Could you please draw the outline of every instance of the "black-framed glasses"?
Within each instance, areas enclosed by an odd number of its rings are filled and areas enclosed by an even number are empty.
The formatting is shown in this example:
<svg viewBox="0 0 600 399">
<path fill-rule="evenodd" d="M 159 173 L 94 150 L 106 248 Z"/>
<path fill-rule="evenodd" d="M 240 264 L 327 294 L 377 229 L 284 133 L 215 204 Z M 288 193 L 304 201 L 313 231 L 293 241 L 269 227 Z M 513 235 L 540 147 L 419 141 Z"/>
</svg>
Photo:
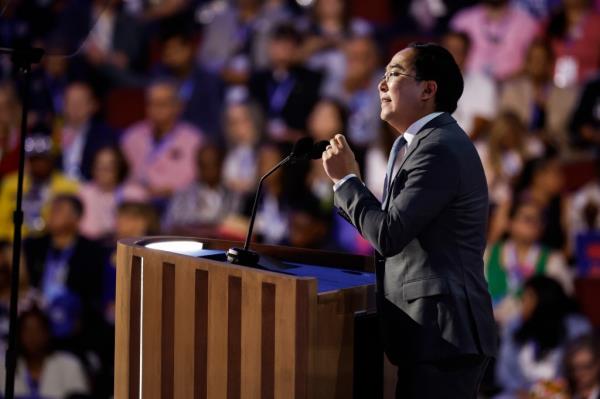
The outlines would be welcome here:
<svg viewBox="0 0 600 399">
<path fill-rule="evenodd" d="M 419 80 L 416 76 L 400 72 L 396 71 L 392 71 L 394 72 L 385 72 L 383 75 L 381 80 L 384 80 L 387 84 L 389 81 L 389 77 L 394 74 L 406 76 L 414 79 L 417 81 Z"/>
</svg>

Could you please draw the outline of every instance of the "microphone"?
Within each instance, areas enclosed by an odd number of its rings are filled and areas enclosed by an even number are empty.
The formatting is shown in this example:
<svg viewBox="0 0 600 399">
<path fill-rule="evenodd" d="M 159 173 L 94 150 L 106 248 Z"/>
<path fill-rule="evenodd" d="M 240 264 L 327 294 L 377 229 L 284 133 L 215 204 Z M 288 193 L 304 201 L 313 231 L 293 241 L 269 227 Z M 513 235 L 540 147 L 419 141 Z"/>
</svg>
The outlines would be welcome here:
<svg viewBox="0 0 600 399">
<path fill-rule="evenodd" d="M 305 137 L 298 140 L 294 145 L 289 155 L 282 160 L 265 174 L 260 179 L 253 203 L 250 221 L 245 243 L 243 248 L 232 247 L 226 252 L 227 261 L 234 264 L 238 264 L 248 266 L 257 266 L 260 257 L 259 254 L 249 249 L 250 242 L 252 234 L 257 211 L 258 200 L 259 200 L 263 182 L 268 177 L 278 169 L 288 163 L 304 160 L 313 159 L 315 151 L 315 145 L 313 145 L 313 139 L 309 137 Z"/>
</svg>

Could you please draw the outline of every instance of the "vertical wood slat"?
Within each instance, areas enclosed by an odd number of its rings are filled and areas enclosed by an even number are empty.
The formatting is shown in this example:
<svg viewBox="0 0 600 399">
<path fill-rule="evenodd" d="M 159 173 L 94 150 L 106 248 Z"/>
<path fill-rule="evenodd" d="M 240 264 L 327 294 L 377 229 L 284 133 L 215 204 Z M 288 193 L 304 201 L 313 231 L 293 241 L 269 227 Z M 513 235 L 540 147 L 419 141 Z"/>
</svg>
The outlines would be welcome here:
<svg viewBox="0 0 600 399">
<path fill-rule="evenodd" d="M 195 310 L 195 301 L 194 301 L 196 289 L 195 280 L 195 261 L 187 259 L 181 260 L 178 259 L 175 264 L 175 278 L 174 297 L 175 301 L 174 316 L 174 387 L 173 391 L 174 398 L 194 398 L 195 382 L 195 352 L 194 348 L 195 342 L 195 325 L 196 321 Z"/>
<path fill-rule="evenodd" d="M 261 399 L 274 399 L 275 359 L 275 306 L 276 286 L 271 283 L 263 282 L 261 288 L 262 305 L 261 308 L 261 395 Z"/>
<path fill-rule="evenodd" d="M 131 260 L 130 291 L 129 331 L 129 379 L 129 398 L 138 398 L 140 386 L 140 344 L 141 288 L 141 276 L 142 258 L 138 256 L 133 256 Z"/>
<path fill-rule="evenodd" d="M 210 278 L 210 282 L 208 290 L 209 294 L 208 319 L 208 339 L 207 362 L 210 366 L 207 371 L 208 376 L 207 383 L 207 398 L 226 398 L 227 392 L 227 341 L 228 321 L 226 315 L 228 291 L 228 275 L 227 271 L 220 268 L 209 269 Z"/>
<path fill-rule="evenodd" d="M 162 270 L 163 264 L 160 262 L 158 257 L 145 257 L 143 265 L 142 298 L 142 362 L 143 366 L 141 371 L 142 375 L 141 396 L 145 399 L 159 399 L 161 394 L 162 360 L 161 352 L 162 344 L 161 329 L 162 325 L 161 321 L 162 311 Z"/>
<path fill-rule="evenodd" d="M 241 340 L 241 384 L 242 388 L 241 393 L 241 399 L 262 399 L 261 394 L 261 307 L 262 299 L 260 294 L 261 290 L 261 282 L 259 277 L 256 273 L 244 271 L 242 274 L 241 329 L 242 333 Z"/>
<path fill-rule="evenodd" d="M 293 397 L 295 381 L 294 375 L 295 371 L 295 340 L 296 334 L 295 327 L 295 280 L 281 280 L 277 281 L 277 286 L 275 298 L 275 318 L 276 322 L 275 337 L 275 398 L 288 398 Z"/>
<path fill-rule="evenodd" d="M 241 309 L 242 287 L 242 281 L 240 277 L 230 275 L 228 279 L 228 309 L 227 314 L 228 318 L 227 343 L 227 399 L 240 399 L 241 391 Z"/>
<path fill-rule="evenodd" d="M 295 312 L 296 337 L 295 348 L 296 355 L 295 372 L 295 399 L 307 399 L 307 390 L 308 364 L 310 329 L 308 311 L 309 313 L 309 286 L 307 281 L 299 280 L 296 285 Z"/>
<path fill-rule="evenodd" d="M 208 344 L 208 292 L 209 276 L 207 271 L 203 270 L 195 270 L 195 305 L 194 316 L 195 320 L 194 327 L 194 399 L 207 399 L 207 370 L 208 366 L 207 362 L 208 358 L 207 348 Z"/>
<path fill-rule="evenodd" d="M 174 312 L 175 278 L 175 265 L 171 263 L 163 263 L 162 270 L 162 292 L 161 317 L 161 399 L 172 399 L 174 392 L 174 332 L 175 316 Z"/>
</svg>

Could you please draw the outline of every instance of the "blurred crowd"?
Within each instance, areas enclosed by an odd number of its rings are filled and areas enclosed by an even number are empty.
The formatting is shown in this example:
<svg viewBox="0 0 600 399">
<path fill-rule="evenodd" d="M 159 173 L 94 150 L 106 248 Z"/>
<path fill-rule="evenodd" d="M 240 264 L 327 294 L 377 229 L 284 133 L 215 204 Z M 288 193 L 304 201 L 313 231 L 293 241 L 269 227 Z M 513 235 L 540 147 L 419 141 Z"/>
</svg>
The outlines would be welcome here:
<svg viewBox="0 0 600 399">
<path fill-rule="evenodd" d="M 379 83 L 389 57 L 412 41 L 435 41 L 449 49 L 464 73 L 464 93 L 453 116 L 472 139 L 480 155 L 489 185 L 490 215 L 485 267 L 501 338 L 500 354 L 483 384 L 486 397 L 600 399 L 600 351 L 592 327 L 573 299 L 575 276 L 598 274 L 600 266 L 588 259 L 600 234 L 600 1 L 584 0 L 173 0 L 13 0 L 0 3 L 0 48 L 29 44 L 46 49 L 47 56 L 31 70 L 31 103 L 25 147 L 23 271 L 21 275 L 19 353 L 16 392 L 25 398 L 109 397 L 112 393 L 116 240 L 165 233 L 231 239 L 244 239 L 257 179 L 288 154 L 295 140 L 307 136 L 322 141 L 342 132 L 354 149 L 366 185 L 381 198 L 388 154 L 397 133 L 380 121 Z M 266 180 L 254 231 L 256 242 L 371 254 L 371 247 L 333 210 L 332 185 L 318 160 L 288 166 Z M 8 303 L 23 86 L 9 57 L 1 57 L 0 70 L 0 343 L 5 349 L 8 330 Z"/>
</svg>

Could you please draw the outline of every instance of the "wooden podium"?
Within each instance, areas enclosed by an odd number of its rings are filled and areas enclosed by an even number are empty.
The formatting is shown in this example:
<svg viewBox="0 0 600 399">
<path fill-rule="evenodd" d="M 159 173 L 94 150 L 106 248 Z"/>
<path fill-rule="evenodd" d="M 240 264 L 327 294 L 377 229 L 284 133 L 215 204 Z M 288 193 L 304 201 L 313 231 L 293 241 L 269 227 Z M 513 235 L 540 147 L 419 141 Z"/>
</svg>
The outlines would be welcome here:
<svg viewBox="0 0 600 399">
<path fill-rule="evenodd" d="M 373 284 L 325 291 L 318 289 L 318 279 L 314 277 L 300 277 L 229 264 L 219 261 L 146 248 L 148 241 L 169 240 L 173 237 L 119 241 L 117 258 L 116 339 L 115 364 L 115 399 L 150 398 L 266 399 L 321 398 L 352 398 L 354 359 L 354 312 L 373 308 Z M 373 258 L 281 247 L 255 245 L 254 249 L 263 255 L 290 262 L 372 271 Z M 185 238 L 205 244 L 203 248 L 224 250 L 241 244 L 217 240 Z"/>
</svg>

